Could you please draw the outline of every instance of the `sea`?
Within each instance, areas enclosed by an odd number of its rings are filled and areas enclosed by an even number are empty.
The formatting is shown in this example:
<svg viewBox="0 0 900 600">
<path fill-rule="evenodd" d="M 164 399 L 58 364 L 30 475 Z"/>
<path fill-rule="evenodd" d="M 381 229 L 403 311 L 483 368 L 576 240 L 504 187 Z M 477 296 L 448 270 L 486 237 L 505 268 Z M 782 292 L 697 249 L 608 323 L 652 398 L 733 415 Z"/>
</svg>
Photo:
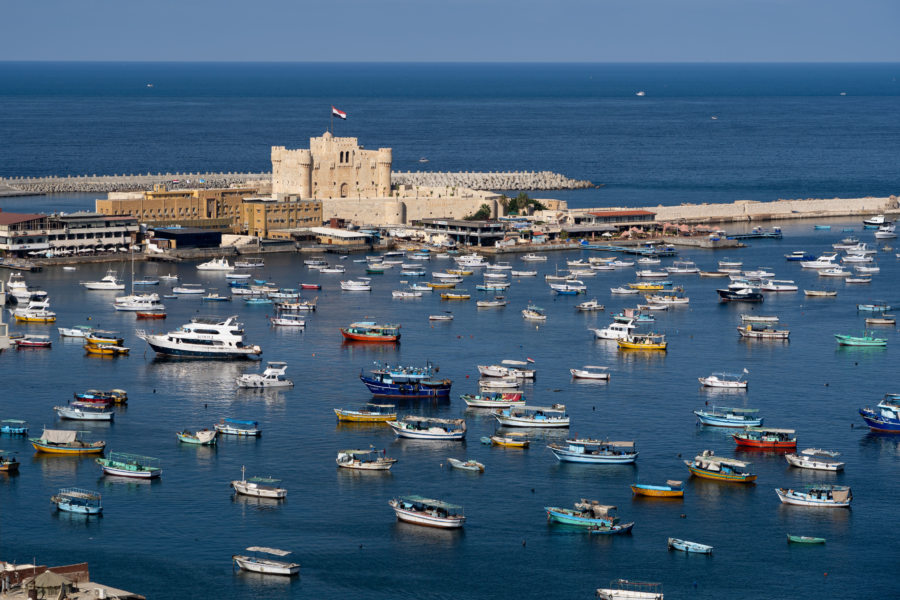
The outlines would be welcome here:
<svg viewBox="0 0 900 600">
<path fill-rule="evenodd" d="M 590 332 L 638 301 L 609 290 L 635 280 L 633 267 L 586 277 L 587 295 L 554 296 L 542 278 L 574 260 L 609 253 L 581 249 L 550 254 L 545 264 L 507 256 L 516 269 L 538 269 L 538 277 L 513 278 L 505 309 L 476 309 L 478 274 L 465 278 L 472 301 L 442 302 L 437 293 L 399 301 L 389 293 L 413 282 L 395 269 L 373 277 L 373 292 L 340 292 L 339 280 L 364 275 L 364 264 L 328 255 L 348 268 L 344 276 L 307 270 L 300 255 L 267 255 L 256 276 L 287 288 L 318 281 L 318 308 L 302 331 L 270 327 L 271 306 L 203 302 L 196 298 L 165 299 L 167 320 L 147 323 L 111 308 L 115 293 L 88 291 L 78 284 L 104 276 L 105 264 L 24 274 L 29 284 L 49 292 L 56 325 L 9 325 L 12 332 L 50 334 L 54 347 L 0 353 L 0 419 L 27 419 L 35 436 L 45 427 L 77 429 L 115 451 L 157 457 L 164 475 L 152 483 L 104 477 L 93 460 L 37 455 L 25 438 L 0 437 L 0 447 L 21 461 L 20 474 L 0 477 L 0 560 L 56 565 L 87 561 L 94 580 L 154 598 L 588 598 L 615 579 L 660 582 L 668 598 L 895 598 L 897 557 L 891 523 L 899 493 L 900 439 L 868 432 L 857 412 L 896 390 L 897 329 L 881 328 L 887 348 L 841 348 L 833 334 L 864 331 L 863 302 L 899 303 L 897 250 L 879 250 L 872 284 L 854 285 L 821 277 L 782 257 L 799 248 L 818 255 L 848 235 L 875 242 L 857 218 L 782 222 L 783 240 L 753 240 L 727 252 L 679 248 L 679 256 L 711 271 L 726 255 L 750 268 L 767 267 L 805 289 L 836 289 L 837 298 L 808 298 L 801 292 L 769 294 L 760 306 L 718 302 L 722 280 L 672 275 L 691 301 L 656 315 L 650 330 L 667 334 L 668 353 L 624 352 Z M 333 127 L 371 147 L 394 147 L 395 170 L 553 170 L 604 186 L 584 191 L 540 193 L 581 207 L 896 194 L 896 149 L 900 140 L 897 65 L 505 65 L 81 64 L 5 63 L 0 66 L 0 175 L 267 170 L 270 145 L 302 146 L 329 127 L 332 104 L 350 115 Z M 358 376 L 378 362 L 422 366 L 430 360 L 454 383 L 449 402 L 399 402 L 400 413 L 467 419 L 465 442 L 397 440 L 385 426 L 340 426 L 332 411 L 372 401 Z M 538 377 L 523 388 L 530 405 L 565 404 L 572 421 L 568 431 L 528 431 L 528 450 L 503 449 L 479 443 L 498 428 L 489 411 L 467 409 L 458 395 L 477 391 L 478 364 L 533 359 Z M 779 453 L 737 451 L 728 431 L 698 426 L 693 411 L 710 405 L 756 408 L 767 426 L 796 429 L 799 446 L 840 451 L 846 471 L 828 474 L 791 468 Z M 158 359 L 134 330 L 170 331 L 198 315 L 239 316 L 249 342 L 263 347 L 262 363 Z M 635 465 L 595 466 L 559 463 L 545 446 L 570 436 L 634 441 L 640 454 Z M 636 523 L 630 536 L 601 536 L 547 523 L 545 506 L 571 507 L 582 498 L 616 506 L 622 521 Z M 462 531 L 435 530 L 398 523 L 387 501 L 415 493 L 463 506 L 468 519 Z M 111 425 L 59 421 L 53 408 L 90 389 L 126 388 L 130 397 Z M 302 572 L 293 580 L 235 572 L 230 558 L 252 545 L 291 550 Z M 751 462 L 756 484 L 734 485 L 691 478 L 683 461 L 705 450 Z M 814 483 L 850 485 L 852 509 L 819 510 L 781 505 L 774 489 Z M 56 326 L 90 325 L 120 332 L 132 353 L 113 359 L 87 356 L 78 340 L 57 337 Z M 221 438 L 214 448 L 181 445 L 174 436 L 181 429 L 210 427 L 223 417 L 259 420 L 259 439 Z M 58 513 L 48 499 L 63 486 L 96 490 L 104 497 L 102 519 Z M 268 360 L 287 362 L 294 388 L 280 391 L 238 391 L 234 380 L 242 373 L 260 371 Z M 177 273 L 183 281 L 227 293 L 223 275 L 197 271 L 194 263 L 137 263 L 134 278 Z M 358 473 L 335 467 L 338 450 L 371 446 L 399 460 L 389 473 Z M 344 343 L 338 327 L 368 319 L 402 325 L 399 344 Z M 739 338 L 740 313 L 776 314 L 791 334 L 786 343 Z M 0 200 L 4 212 L 91 209 L 93 194 Z M 228 485 L 246 474 L 280 479 L 289 496 L 279 504 L 235 496 Z M 685 480 L 685 499 L 668 501 L 632 497 L 630 484 Z M 699 387 L 698 377 L 747 369 L 748 391 L 719 393 Z M 711 557 L 668 551 L 669 536 L 714 545 Z M 609 366 L 609 383 L 573 381 L 568 370 L 586 365 Z M 483 475 L 449 469 L 448 457 L 484 462 Z M 526 322 L 519 312 L 531 302 L 547 309 L 546 323 Z M 786 534 L 827 537 L 823 546 L 790 545 Z M 606 306 L 603 312 L 579 313 L 574 304 L 594 297 Z M 113 266 L 128 285 L 133 266 L 125 260 Z M 447 258 L 426 263 L 431 272 L 449 267 Z M 430 322 L 431 314 L 453 314 L 450 322 Z"/>
</svg>

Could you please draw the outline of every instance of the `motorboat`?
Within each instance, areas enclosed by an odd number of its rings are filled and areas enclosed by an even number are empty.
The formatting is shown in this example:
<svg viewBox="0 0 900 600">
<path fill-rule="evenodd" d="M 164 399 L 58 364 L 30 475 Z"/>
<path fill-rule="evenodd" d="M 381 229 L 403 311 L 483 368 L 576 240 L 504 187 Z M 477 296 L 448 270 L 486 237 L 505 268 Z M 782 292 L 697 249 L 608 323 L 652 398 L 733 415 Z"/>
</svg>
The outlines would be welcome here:
<svg viewBox="0 0 900 600">
<path fill-rule="evenodd" d="M 286 498 L 287 494 L 287 490 L 276 485 L 282 480 L 270 478 L 256 477 L 252 477 L 248 480 L 245 476 L 245 467 L 242 465 L 242 480 L 233 480 L 230 485 L 239 494 L 248 496 L 261 498 L 280 499 Z"/>
<path fill-rule="evenodd" d="M 342 422 L 375 423 L 385 423 L 396 420 L 397 416 L 396 404 L 380 404 L 368 403 L 359 409 L 349 409 L 337 408 L 333 409 L 338 420 Z"/>
<path fill-rule="evenodd" d="M 346 272 L 346 268 L 342 265 L 335 265 L 333 266 L 329 266 L 320 268 L 318 272 L 325 274 L 341 274 Z"/>
<path fill-rule="evenodd" d="M 0 422 L 0 434 L 14 436 L 23 435 L 27 435 L 29 429 L 27 421 L 18 419 L 5 419 Z"/>
<path fill-rule="evenodd" d="M 196 265 L 196 269 L 200 271 L 223 271 L 227 272 L 235 269 L 234 265 L 229 264 L 228 260 L 224 257 L 214 258 L 207 262 Z"/>
<path fill-rule="evenodd" d="M 102 407 L 89 403 L 75 401 L 68 405 L 59 406 L 53 407 L 61 419 L 85 421 L 113 421 L 115 413 L 110 410 L 106 410 Z"/>
<path fill-rule="evenodd" d="M 471 408 L 504 408 L 516 405 L 525 405 L 525 400 L 521 392 L 495 392 L 497 393 L 474 394 L 464 394 L 459 397 Z"/>
<path fill-rule="evenodd" d="M 361 450 L 348 449 L 339 451 L 336 458 L 336 463 L 339 468 L 358 470 L 379 471 L 385 471 L 390 469 L 397 461 L 397 459 L 387 457 L 373 448 Z"/>
<path fill-rule="evenodd" d="M 710 408 L 692 411 L 698 418 L 698 422 L 703 425 L 709 426 L 735 428 L 758 427 L 763 424 L 764 419 L 757 416 L 758 409 L 754 409 L 733 407 L 720 407 L 714 406 Z"/>
<path fill-rule="evenodd" d="M 726 257 L 719 261 L 718 262 L 718 266 L 720 270 L 731 269 L 739 269 L 743 266 L 743 262 L 734 260 Z"/>
<path fill-rule="evenodd" d="M 640 293 L 640 290 L 630 288 L 626 287 L 613 287 L 615 288 L 610 288 L 611 294 L 616 295 L 635 295 Z"/>
<path fill-rule="evenodd" d="M 282 314 L 277 316 L 269 317 L 269 321 L 273 326 L 286 327 L 291 327 L 300 328 L 305 327 L 305 319 L 301 315 L 291 314 Z"/>
<path fill-rule="evenodd" d="M 742 431 L 731 434 L 738 447 L 775 450 L 780 449 L 795 449 L 797 444 L 794 429 L 783 429 L 764 427 L 748 427 Z"/>
<path fill-rule="evenodd" d="M 389 505 L 393 508 L 398 520 L 417 525 L 447 529 L 462 528 L 466 519 L 461 506 L 450 504 L 440 500 L 432 499 L 416 495 L 402 496 L 389 501 Z"/>
<path fill-rule="evenodd" d="M 610 376 L 608 371 L 608 367 L 602 366 L 585 366 L 580 369 L 573 368 L 569 370 L 573 379 L 598 380 L 609 380 Z"/>
<path fill-rule="evenodd" d="M 548 407 L 522 405 L 524 406 L 513 406 L 496 410 L 493 415 L 501 426 L 512 427 L 555 428 L 567 428 L 570 424 L 570 419 L 564 404 L 555 404 Z"/>
<path fill-rule="evenodd" d="M 387 422 L 398 438 L 435 440 L 464 440 L 466 433 L 466 424 L 464 419 L 445 419 L 408 415 L 399 420 Z"/>
<path fill-rule="evenodd" d="M 799 288 L 793 280 L 778 280 L 770 279 L 763 281 L 760 287 L 761 291 L 768 292 L 791 292 L 798 291 Z"/>
<path fill-rule="evenodd" d="M 897 237 L 895 224 L 891 223 L 880 226 L 874 234 L 875 239 L 891 239 Z"/>
<path fill-rule="evenodd" d="M 496 296 L 491 300 L 480 300 L 476 301 L 476 307 L 481 308 L 487 308 L 504 307 L 509 304 L 504 296 Z"/>
<path fill-rule="evenodd" d="M 856 336 L 844 334 L 834 334 L 835 337 L 839 346 L 866 347 L 887 347 L 887 338 L 881 338 L 870 335 L 867 331 L 861 336 Z"/>
<path fill-rule="evenodd" d="M 661 260 L 657 258 L 647 257 L 643 257 L 636 260 L 637 264 L 642 265 L 657 265 L 661 263 Z M 613 262 L 611 260 L 607 262 Z"/>
<path fill-rule="evenodd" d="M 791 465 L 799 468 L 815 470 L 830 471 L 836 471 L 843 470 L 846 463 L 836 460 L 840 453 L 816 448 L 805 449 L 798 453 L 790 453 L 785 455 L 786 462 Z"/>
<path fill-rule="evenodd" d="M 236 385 L 240 388 L 262 388 L 293 387 L 293 382 L 285 377 L 285 372 L 287 368 L 287 363 L 283 362 L 268 362 L 265 370 L 261 374 L 255 373 L 245 373 L 236 379 Z"/>
<path fill-rule="evenodd" d="M 544 507 L 549 522 L 559 524 L 586 528 L 593 533 L 622 534 L 630 532 L 633 527 L 634 523 L 622 523 L 615 513 L 617 507 L 612 505 L 601 505 L 598 501 L 582 499 L 574 505 L 574 509 L 548 506 Z"/>
<path fill-rule="evenodd" d="M 48 335 L 26 334 L 11 340 L 17 349 L 26 348 L 51 348 L 52 343 Z"/>
<path fill-rule="evenodd" d="M 757 289 L 749 287 L 744 287 L 736 290 L 730 289 L 718 289 L 716 290 L 719 295 L 721 300 L 725 302 L 762 302 L 764 298 L 763 294 Z"/>
<path fill-rule="evenodd" d="M 28 438 L 30 442 L 37 452 L 70 455 L 74 456 L 94 454 L 103 454 L 106 444 L 103 440 L 91 442 L 83 439 L 81 432 L 70 430 L 53 430 L 44 428 L 40 438 Z"/>
<path fill-rule="evenodd" d="M 419 367 L 392 365 L 376 362 L 375 367 L 368 374 L 360 373 L 360 379 L 374 397 L 379 398 L 444 398 L 449 397 L 452 384 L 451 379 L 435 377 L 439 369 L 429 362 L 424 366 Z"/>
<path fill-rule="evenodd" d="M 820 277 L 847 277 L 852 276 L 851 272 L 842 267 L 833 267 L 835 268 L 824 269 L 820 269 L 818 272 Z"/>
<path fill-rule="evenodd" d="M 545 255 L 539 255 L 531 253 L 525 255 L 521 257 L 521 260 L 525 262 L 546 262 L 549 258 Z"/>
<path fill-rule="evenodd" d="M 868 427 L 874 432 L 895 434 L 900 432 L 900 394 L 886 394 L 880 402 L 874 408 L 860 408 L 858 412 L 865 422 Z"/>
<path fill-rule="evenodd" d="M 713 546 L 698 543 L 669 537 L 667 543 L 667 545 L 670 550 L 676 550 L 688 553 L 712 554 Z"/>
<path fill-rule="evenodd" d="M 371 282 L 364 280 L 348 280 L 340 282 L 340 286 L 342 291 L 371 291 Z"/>
<path fill-rule="evenodd" d="M 176 433 L 176 438 L 181 442 L 196 445 L 214 445 L 217 440 L 218 430 L 201 429 L 195 431 L 185 430 Z"/>
<path fill-rule="evenodd" d="M 393 298 L 407 299 L 412 298 L 420 298 L 423 296 L 423 292 L 419 291 L 407 290 L 395 290 L 391 292 Z"/>
<path fill-rule="evenodd" d="M 164 334 L 155 334 L 136 329 L 136 335 L 147 342 L 157 354 L 175 357 L 238 359 L 245 358 L 256 359 L 263 353 L 258 345 L 245 345 L 242 324 L 237 321 L 237 316 L 231 316 L 224 319 L 217 317 L 196 317 L 178 329 Z"/>
<path fill-rule="evenodd" d="M 698 378 L 702 386 L 706 387 L 732 389 L 747 389 L 748 385 L 746 378 L 747 371 L 745 368 L 742 374 L 731 374 L 722 372 L 714 373 L 710 376 Z"/>
<path fill-rule="evenodd" d="M 513 277 L 537 277 L 537 271 L 529 270 L 528 271 L 522 270 L 512 270 L 509 274 Z"/>
<path fill-rule="evenodd" d="M 606 328 L 600 329 L 589 329 L 593 331 L 597 339 L 614 340 L 618 340 L 623 339 L 629 335 L 636 327 L 631 320 L 625 323 L 615 322 L 609 324 Z"/>
<path fill-rule="evenodd" d="M 852 492 L 849 486 L 826 484 L 811 484 L 798 489 L 792 488 L 776 488 L 776 493 L 782 503 L 799 506 L 822 508 L 849 508 L 852 498 Z"/>
<path fill-rule="evenodd" d="M 466 471 L 483 473 L 485 469 L 484 464 L 472 459 L 464 461 L 451 457 L 446 460 L 451 466 L 453 468 Z"/>
<path fill-rule="evenodd" d="M 142 479 L 155 479 L 160 477 L 162 473 L 159 459 L 151 457 L 119 452 L 112 452 L 105 458 L 96 458 L 95 462 L 101 466 L 104 475 Z"/>
<path fill-rule="evenodd" d="M 547 316 L 544 309 L 532 304 L 530 304 L 520 312 L 525 320 L 538 321 L 547 321 Z"/>
<path fill-rule="evenodd" d="M 694 262 L 690 261 L 674 261 L 671 267 L 665 267 L 665 271 L 670 274 L 692 274 L 699 273 L 700 270 Z"/>
<path fill-rule="evenodd" d="M 163 312 L 166 308 L 161 302 L 158 294 L 146 294 L 132 295 L 115 298 L 114 303 L 114 307 L 116 311 L 145 312 Z"/>
<path fill-rule="evenodd" d="M 742 314 L 740 315 L 742 323 L 770 323 L 774 324 L 779 322 L 779 316 L 754 315 L 746 314 Z"/>
<path fill-rule="evenodd" d="M 630 464 L 635 462 L 639 453 L 635 449 L 635 441 L 607 441 L 585 438 L 566 439 L 564 443 L 551 443 L 547 446 L 560 462 L 599 464 Z"/>
<path fill-rule="evenodd" d="M 836 267 L 838 255 L 836 252 L 828 252 L 811 261 L 801 261 L 800 263 L 802 268 L 811 269 L 828 269 Z"/>
<path fill-rule="evenodd" d="M 777 329 L 772 327 L 770 323 L 750 322 L 737 328 L 740 336 L 744 338 L 761 339 L 772 339 L 785 340 L 789 339 L 790 330 L 784 329 Z"/>
<path fill-rule="evenodd" d="M 125 290 L 125 284 L 120 281 L 115 271 L 110 269 L 104 277 L 99 281 L 85 282 L 81 282 L 81 284 L 85 289 L 90 290 L 106 291 L 111 290 Z"/>
<path fill-rule="evenodd" d="M 244 551 L 258 553 L 257 555 L 232 555 L 232 562 L 242 570 L 268 575 L 293 576 L 298 575 L 301 565 L 297 563 L 258 556 L 259 553 L 281 557 L 290 556 L 291 552 L 269 547 L 251 546 Z"/>
<path fill-rule="evenodd" d="M 363 342 L 399 342 L 401 336 L 400 329 L 400 325 L 386 324 L 380 325 L 372 321 L 353 322 L 347 327 L 340 328 L 341 333 L 345 340 Z"/>
<path fill-rule="evenodd" d="M 635 271 L 635 276 L 641 278 L 663 278 L 667 277 L 669 273 L 666 271 L 654 271 L 650 269 L 643 269 Z"/>
<path fill-rule="evenodd" d="M 674 480 L 667 480 L 665 485 L 660 485 L 636 483 L 631 485 L 632 492 L 636 496 L 671 498 L 683 498 L 684 494 L 684 485 L 682 481 Z"/>
<path fill-rule="evenodd" d="M 811 261 L 815 259 L 815 256 L 812 254 L 803 250 L 799 250 L 783 255 L 787 261 L 797 262 L 804 261 Z"/>
<path fill-rule="evenodd" d="M 174 286 L 171 291 L 175 294 L 186 295 L 200 295 L 206 293 L 206 289 L 199 284 L 188 284 L 186 283 L 179 286 Z"/>
<path fill-rule="evenodd" d="M 583 293 L 586 293 L 586 286 L 582 283 L 574 280 L 566 283 L 553 283 L 549 284 L 550 288 L 556 293 L 562 295 L 575 295 Z"/>
<path fill-rule="evenodd" d="M 445 314 L 435 314 L 429 315 L 428 320 L 431 321 L 452 321 L 454 318 L 450 311 L 445 311 Z"/>
<path fill-rule="evenodd" d="M 225 435 L 231 435 L 239 437 L 258 437 L 262 434 L 258 422 L 254 420 L 250 420 L 230 418 L 223 418 L 213 426 L 218 433 Z"/>
<path fill-rule="evenodd" d="M 478 380 L 480 392 L 501 391 L 518 390 L 523 381 L 513 376 L 502 378 L 491 378 Z"/>
<path fill-rule="evenodd" d="M 509 432 L 503 433 L 497 432 L 487 438 L 486 442 L 484 437 L 481 442 L 503 447 L 525 449 L 529 447 L 530 442 L 527 438 L 525 433 L 515 432 Z"/>
<path fill-rule="evenodd" d="M 726 482 L 747 483 L 754 482 L 758 476 L 746 470 L 750 463 L 730 458 L 716 456 L 712 450 L 704 450 L 701 454 L 696 456 L 693 460 L 684 460 L 692 475 L 702 478 Z"/>
<path fill-rule="evenodd" d="M 875 225 L 880 226 L 885 224 L 890 223 L 883 214 L 880 214 L 863 220 L 863 224 L 873 226 Z"/>
<path fill-rule="evenodd" d="M 837 290 L 810 290 L 804 289 L 804 295 L 808 297 L 837 297 Z"/>
<path fill-rule="evenodd" d="M 658 351 L 667 352 L 667 347 L 666 335 L 662 334 L 646 333 L 648 334 L 639 334 L 630 333 L 626 337 L 617 340 L 618 350 L 633 350 Z"/>
<path fill-rule="evenodd" d="M 612 580 L 607 588 L 597 588 L 596 593 L 599 600 L 663 600 L 664 596 L 662 589 L 662 584 L 653 582 L 646 582 L 634 581 L 623 579 Z"/>
<path fill-rule="evenodd" d="M 265 262 L 263 258 L 255 257 L 250 257 L 243 259 L 235 261 L 234 266 L 236 268 L 260 268 L 265 266 Z"/>
<path fill-rule="evenodd" d="M 500 378 L 511 377 L 529 379 L 534 379 L 536 374 L 536 370 L 532 368 L 526 368 L 535 361 L 522 361 L 505 359 L 501 361 L 501 364 L 485 365 L 478 365 L 477 368 L 481 376 L 486 377 L 496 377 Z"/>
</svg>

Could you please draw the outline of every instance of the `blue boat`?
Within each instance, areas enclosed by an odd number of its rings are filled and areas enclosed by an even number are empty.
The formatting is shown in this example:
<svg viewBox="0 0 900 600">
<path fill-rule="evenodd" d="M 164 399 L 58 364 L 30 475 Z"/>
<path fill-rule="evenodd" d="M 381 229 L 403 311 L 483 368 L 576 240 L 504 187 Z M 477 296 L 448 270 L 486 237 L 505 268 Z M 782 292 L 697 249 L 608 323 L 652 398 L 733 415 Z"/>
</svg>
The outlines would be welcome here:
<svg viewBox="0 0 900 600">
<path fill-rule="evenodd" d="M 249 282 L 246 280 L 232 280 L 228 282 L 228 286 L 235 288 L 249 288 Z"/>
<path fill-rule="evenodd" d="M 870 429 L 874 432 L 883 433 L 900 434 L 900 394 L 887 394 L 875 408 L 860 408 L 859 413 Z"/>
<path fill-rule="evenodd" d="M 77 514 L 88 515 L 102 515 L 102 510 L 101 495 L 98 493 L 78 488 L 63 488 L 55 495 L 51 497 L 51 502 L 56 504 L 58 510 Z"/>
<path fill-rule="evenodd" d="M 27 421 L 14 419 L 7 419 L 0 422 L 0 434 L 11 435 L 27 435 L 28 431 Z"/>
<path fill-rule="evenodd" d="M 828 225 L 815 225 L 814 228 L 816 230 L 830 230 L 832 226 Z"/>
<path fill-rule="evenodd" d="M 595 501 L 582 500 L 576 503 L 574 509 L 569 509 L 557 507 L 544 507 L 549 522 L 586 528 L 592 533 L 603 534 L 609 534 L 628 533 L 635 523 L 621 523 L 619 518 L 614 513 L 617 507 L 608 505 L 602 505 Z"/>
<path fill-rule="evenodd" d="M 699 423 L 703 425 L 710 426 L 734 428 L 757 427 L 762 426 L 764 419 L 756 416 L 758 409 L 719 407 L 714 406 L 709 409 L 705 409 L 693 411 L 698 418 Z"/>
<path fill-rule="evenodd" d="M 222 418 L 220 422 L 215 424 L 214 427 L 217 432 L 224 435 L 234 435 L 242 437 L 257 437 L 261 435 L 261 431 L 258 422 L 254 420 L 246 420 L 230 418 Z"/>
<path fill-rule="evenodd" d="M 808 252 L 802 250 L 798 250 L 788 254 L 783 255 L 787 261 L 811 261 L 815 259 L 815 255 Z"/>
<path fill-rule="evenodd" d="M 634 441 L 606 441 L 578 438 L 580 439 L 566 439 L 565 444 L 551 443 L 547 446 L 560 462 L 568 462 L 598 464 L 627 464 L 634 463 L 639 453 L 635 449 Z"/>
<path fill-rule="evenodd" d="M 361 373 L 360 378 L 374 397 L 387 398 L 449 398 L 452 381 L 448 379 L 435 379 L 436 370 L 431 363 L 427 363 L 425 367 L 411 367 L 393 366 L 376 362 L 375 367 L 368 375 Z"/>
<path fill-rule="evenodd" d="M 245 299 L 245 303 L 249 305 L 259 305 L 272 304 L 273 300 L 269 298 L 263 297 L 251 297 Z"/>
</svg>

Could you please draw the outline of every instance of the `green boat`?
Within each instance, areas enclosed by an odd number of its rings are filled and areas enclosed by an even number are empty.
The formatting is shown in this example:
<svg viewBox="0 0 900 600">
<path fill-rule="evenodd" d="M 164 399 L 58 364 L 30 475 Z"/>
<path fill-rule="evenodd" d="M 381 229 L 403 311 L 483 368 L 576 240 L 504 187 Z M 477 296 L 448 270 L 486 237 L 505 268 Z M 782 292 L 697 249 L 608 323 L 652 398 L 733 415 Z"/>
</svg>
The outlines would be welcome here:
<svg viewBox="0 0 900 600">
<path fill-rule="evenodd" d="M 834 336 L 840 346 L 876 347 L 886 347 L 887 343 L 887 339 L 873 337 L 866 331 L 863 336 L 854 336 L 839 334 L 835 334 Z"/>
<path fill-rule="evenodd" d="M 788 543 L 811 544 L 825 544 L 827 539 L 817 537 L 801 536 L 787 534 L 787 539 Z"/>
<path fill-rule="evenodd" d="M 159 460 L 156 458 L 119 452 L 111 452 L 108 458 L 98 458 L 94 460 L 102 467 L 104 474 L 115 476 L 148 479 L 152 479 L 160 477 L 162 470 L 159 465 Z"/>
<path fill-rule="evenodd" d="M 390 267 L 386 266 L 378 265 L 368 265 L 366 269 L 366 274 L 384 274 L 386 269 Z"/>
</svg>

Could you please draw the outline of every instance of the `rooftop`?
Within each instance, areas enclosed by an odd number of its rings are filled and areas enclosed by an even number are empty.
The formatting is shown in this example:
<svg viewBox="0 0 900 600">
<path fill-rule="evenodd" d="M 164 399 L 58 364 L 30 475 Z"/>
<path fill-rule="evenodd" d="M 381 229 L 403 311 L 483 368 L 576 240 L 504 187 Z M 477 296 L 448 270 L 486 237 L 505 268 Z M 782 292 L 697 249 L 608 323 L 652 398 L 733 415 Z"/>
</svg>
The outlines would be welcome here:
<svg viewBox="0 0 900 600">
<path fill-rule="evenodd" d="M 613 217 L 624 216 L 654 216 L 657 214 L 651 211 L 639 210 L 612 210 L 608 211 L 594 211 L 586 213 L 593 216 L 604 217 L 615 216 Z"/>
<path fill-rule="evenodd" d="M 44 214 L 11 213 L 5 212 L 0 212 L 0 225 L 10 225 L 39 219 L 48 217 Z"/>
</svg>

